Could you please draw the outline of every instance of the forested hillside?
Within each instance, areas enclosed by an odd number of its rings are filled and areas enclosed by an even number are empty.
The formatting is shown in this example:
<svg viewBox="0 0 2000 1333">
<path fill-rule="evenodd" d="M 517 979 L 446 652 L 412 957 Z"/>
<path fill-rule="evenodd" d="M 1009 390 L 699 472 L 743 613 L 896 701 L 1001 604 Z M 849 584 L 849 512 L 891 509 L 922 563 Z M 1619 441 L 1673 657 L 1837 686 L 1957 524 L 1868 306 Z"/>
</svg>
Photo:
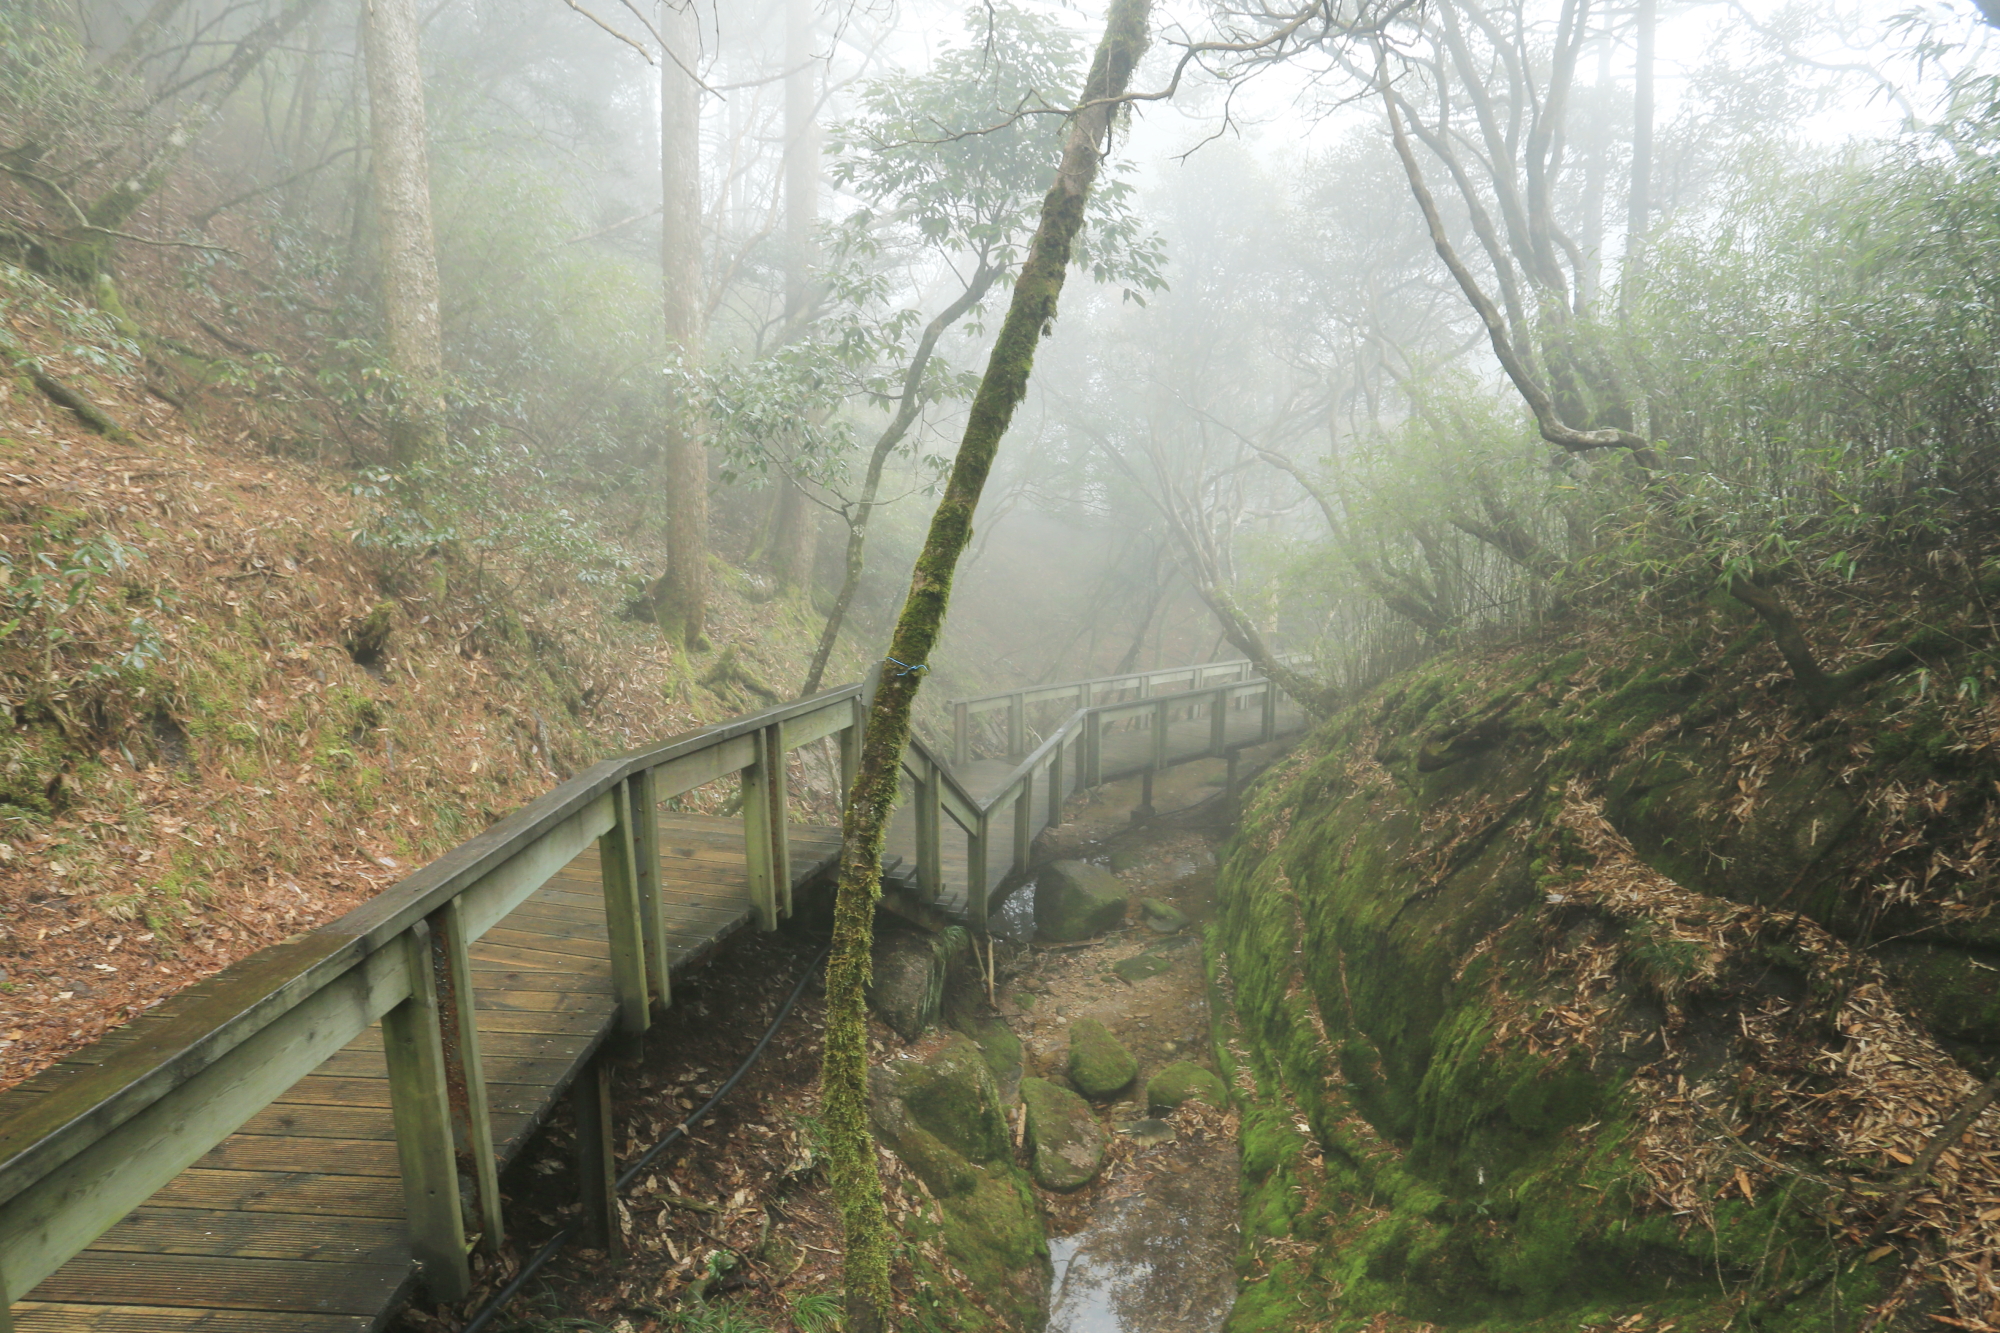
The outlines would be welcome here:
<svg viewBox="0 0 2000 1333">
<path fill-rule="evenodd" d="M 793 754 L 777 797 L 832 850 L 791 930 L 835 939 L 814 1012 L 827 1095 L 778 1150 L 717 1149 L 716 1183 L 754 1157 L 770 1195 L 662 1203 L 636 1270 L 578 1269 L 564 1280 L 612 1328 L 738 1328 L 754 1317 L 835 1327 L 830 1289 L 804 1315 L 766 1263 L 795 1189 L 820 1240 L 842 1233 L 847 1333 L 920 1317 L 1091 1331 L 2000 1329 L 2000 876 L 2000 16 L 1966 5 L 1551 0 L 1075 6 L 1056 0 L 594 4 L 587 0 L 0 0 L 0 1090 L 20 1082 L 231 962 L 338 917 L 605 756 L 856 679 L 872 683 L 847 791 L 824 729 Z M 1169 774 L 1170 705 L 1121 720 L 1113 745 L 1155 741 L 1131 792 L 1048 790 L 1099 762 L 1065 714 L 1155 681 L 1060 692 L 958 722 L 948 699 L 1240 657 L 1315 728 L 1282 760 L 1217 695 L 1199 767 Z M 1202 1213 L 1203 1243 L 1149 1245 L 1131 1199 L 1240 1175 L 1240 1233 Z M 893 921 L 875 911 L 897 803 L 939 815 L 950 849 L 912 842 Z M 1097 1227 L 1125 1239 L 1100 1309 L 1064 1286 Z M 627 1062 L 627 1095 L 669 1124 L 695 1079 Z M 755 811 L 743 757 L 665 813 Z M 900 767 L 911 728 L 950 759 L 916 786 Z M 804 1115 L 803 1046 L 788 1039 L 781 1114 Z M 896 1023 L 876 964 L 917 979 Z M 1008 818 L 1018 859 L 976 895 Z M 1059 902 L 1073 892 L 1102 917 L 1073 932 Z M 523 1255 L 486 1243 L 490 1289 Z M 1169 1280 L 1167 1250 L 1218 1270 Z"/>
</svg>

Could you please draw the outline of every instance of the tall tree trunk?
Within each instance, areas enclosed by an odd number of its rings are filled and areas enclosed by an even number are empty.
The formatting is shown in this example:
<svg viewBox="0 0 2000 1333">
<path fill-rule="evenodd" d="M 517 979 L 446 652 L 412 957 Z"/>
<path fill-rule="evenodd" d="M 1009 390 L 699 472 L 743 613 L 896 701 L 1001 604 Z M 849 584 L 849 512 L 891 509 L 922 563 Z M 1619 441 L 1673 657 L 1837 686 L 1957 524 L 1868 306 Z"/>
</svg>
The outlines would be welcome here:
<svg viewBox="0 0 2000 1333">
<path fill-rule="evenodd" d="M 787 257 L 784 315 L 789 326 L 807 317 L 810 300 L 810 277 L 815 260 L 814 234 L 817 221 L 820 166 L 820 146 L 815 122 L 816 96 L 813 59 L 812 0 L 786 0 L 786 44 L 784 197 Z"/>
<path fill-rule="evenodd" d="M 1646 236 L 1650 226 L 1654 103 L 1656 0 L 1637 0 L 1633 143 L 1628 203 L 1626 246 L 1620 289 L 1620 314 L 1629 314 L 1644 274 Z"/>
<path fill-rule="evenodd" d="M 365 43 L 371 131 L 372 179 L 379 261 L 379 296 L 390 365 L 401 382 L 402 399 L 391 427 L 391 459 L 398 468 L 416 463 L 443 441 L 442 360 L 438 281 L 430 199 L 420 39 L 413 0 L 366 0 Z"/>
<path fill-rule="evenodd" d="M 867 530 L 877 501 L 886 461 L 913 425 L 923 405 L 922 382 L 941 334 L 981 300 L 1001 271 L 982 262 L 964 292 L 926 326 L 906 368 L 896 414 L 877 439 L 871 453 L 860 498 L 848 516 L 848 534 L 842 583 L 817 645 L 800 696 L 807 697 L 819 690 L 830 657 L 864 571 Z"/>
<path fill-rule="evenodd" d="M 922 673 L 881 666 L 858 770 L 846 804 L 832 955 L 828 967 L 822 1094 L 834 1191 L 843 1216 L 847 1333 L 884 1333 L 890 1317 L 889 1238 L 874 1143 L 868 1127 L 866 987 L 871 978 L 872 925 L 880 888 L 882 846 Z M 1052 319 L 1115 107 L 1146 44 L 1149 0 L 1113 0 L 1106 31 L 1067 136 L 1061 163 L 974 401 L 951 475 L 933 518 L 892 639 L 890 655 L 906 663 L 925 664 L 940 632 L 958 562 L 970 540 L 974 513 L 999 444 L 1026 389 L 1037 343 Z"/>
<path fill-rule="evenodd" d="M 668 354 L 690 370 L 700 365 L 703 345 L 702 241 L 699 166 L 699 89 L 690 74 L 699 46 L 698 20 L 692 0 L 667 0 L 662 17 L 662 35 L 670 49 L 661 61 L 661 157 L 663 196 L 662 261 L 665 333 Z M 700 422 L 684 414 L 670 414 L 664 439 L 667 522 L 666 568 L 650 595 L 655 620 L 671 640 L 692 648 L 701 638 L 705 622 L 708 568 L 708 467 Z"/>
<path fill-rule="evenodd" d="M 774 524 L 771 566 L 780 590 L 787 593 L 810 589 L 817 553 L 820 507 L 803 489 L 800 483 L 788 479 L 780 481 Z"/>
</svg>

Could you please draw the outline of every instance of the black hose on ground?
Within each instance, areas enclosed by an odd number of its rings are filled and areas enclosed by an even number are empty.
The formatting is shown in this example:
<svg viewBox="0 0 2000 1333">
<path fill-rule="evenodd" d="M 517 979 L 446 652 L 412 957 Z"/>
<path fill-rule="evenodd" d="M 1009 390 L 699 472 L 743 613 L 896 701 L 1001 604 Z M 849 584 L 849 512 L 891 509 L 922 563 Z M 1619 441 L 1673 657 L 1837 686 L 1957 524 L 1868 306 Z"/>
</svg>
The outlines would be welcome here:
<svg viewBox="0 0 2000 1333">
<path fill-rule="evenodd" d="M 818 974 L 830 951 L 830 945 L 816 956 L 753 1050 L 716 1092 L 703 1104 L 618 1176 L 615 1189 L 622 1191 L 665 1150 L 702 1121 L 760 1059 L 811 980 Z M 579 1224 L 571 1223 L 550 1237 L 524 1266 L 465 1326 L 461 1333 L 480 1333 L 520 1290 L 577 1232 Z"/>
</svg>

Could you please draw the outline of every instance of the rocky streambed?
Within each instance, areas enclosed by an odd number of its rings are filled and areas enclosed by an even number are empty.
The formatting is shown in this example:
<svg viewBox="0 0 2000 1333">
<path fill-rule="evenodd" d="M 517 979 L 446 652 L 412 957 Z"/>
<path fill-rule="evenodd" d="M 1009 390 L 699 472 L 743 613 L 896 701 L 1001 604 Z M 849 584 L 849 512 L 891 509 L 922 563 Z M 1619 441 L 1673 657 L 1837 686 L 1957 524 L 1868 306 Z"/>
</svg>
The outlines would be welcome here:
<svg viewBox="0 0 2000 1333">
<path fill-rule="evenodd" d="M 1194 821 L 1125 829 L 1069 825 L 1052 861 L 1011 899 L 997 920 L 994 985 L 958 967 L 959 983 L 940 997 L 938 1024 L 876 1070 L 873 1089 L 876 1133 L 940 1203 L 943 1244 L 952 1262 L 1010 1324 L 1065 1333 L 1211 1333 L 1223 1327 L 1234 1299 L 1239 1241 L 1236 1125 L 1214 1055 L 1203 934 L 1212 903 L 1216 845 L 1225 830 Z M 916 972 L 924 955 L 910 942 L 884 963 Z"/>
</svg>

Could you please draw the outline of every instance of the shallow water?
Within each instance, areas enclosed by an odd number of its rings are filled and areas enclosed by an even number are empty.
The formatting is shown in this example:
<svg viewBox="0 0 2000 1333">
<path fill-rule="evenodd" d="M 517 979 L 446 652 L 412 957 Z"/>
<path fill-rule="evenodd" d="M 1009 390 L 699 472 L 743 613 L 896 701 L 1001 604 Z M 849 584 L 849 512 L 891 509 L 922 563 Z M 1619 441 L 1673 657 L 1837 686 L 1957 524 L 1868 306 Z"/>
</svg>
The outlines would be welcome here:
<svg viewBox="0 0 2000 1333">
<path fill-rule="evenodd" d="M 1191 1161 L 1177 1145 L 1168 1144 L 1145 1155 L 1153 1176 L 1133 1196 L 1101 1201 L 1083 1232 L 1049 1240 L 1056 1278 L 1047 1333 L 1214 1333 L 1222 1327 L 1235 1298 L 1234 1258 L 1237 1245 L 1237 1165 L 1234 1147 L 1211 1146 Z"/>
</svg>

